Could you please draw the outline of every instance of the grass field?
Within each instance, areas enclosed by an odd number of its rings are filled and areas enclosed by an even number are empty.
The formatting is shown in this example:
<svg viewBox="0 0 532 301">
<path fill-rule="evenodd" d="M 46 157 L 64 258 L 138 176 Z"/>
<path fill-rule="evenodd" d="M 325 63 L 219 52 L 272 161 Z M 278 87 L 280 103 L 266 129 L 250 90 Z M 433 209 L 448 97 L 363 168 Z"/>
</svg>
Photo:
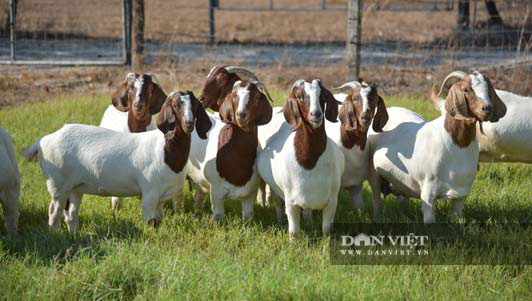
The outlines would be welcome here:
<svg viewBox="0 0 532 301">
<path fill-rule="evenodd" d="M 116 216 L 112 215 L 109 198 L 85 196 L 80 213 L 80 232 L 70 236 L 63 223 L 59 232 L 49 232 L 47 225 L 49 197 L 38 163 L 24 162 L 19 158 L 22 180 L 19 232 L 17 237 L 0 236 L 0 299 L 17 300 L 52 299 L 196 299 L 360 299 L 500 299 L 531 299 L 532 271 L 530 266 L 335 266 L 329 265 L 328 238 L 322 238 L 319 229 L 319 215 L 315 215 L 315 229 L 305 229 L 303 237 L 290 245 L 286 225 L 277 225 L 274 209 L 255 206 L 255 218 L 245 225 L 240 219 L 240 203 L 233 201 L 226 202 L 226 217 L 222 226 L 215 226 L 208 205 L 199 213 L 194 214 L 191 193 L 185 192 L 185 211 L 175 215 L 169 202 L 162 226 L 155 230 L 143 224 L 139 199 L 127 198 L 123 210 Z M 532 166 L 520 164 L 482 164 L 464 211 L 466 221 L 532 222 Z M 110 100 L 107 95 L 62 97 L 44 102 L 3 108 L 0 112 L 0 125 L 12 135 L 18 152 L 39 137 L 57 130 L 65 123 L 97 124 Z M 408 210 L 400 208 L 392 195 L 385 199 L 382 217 L 372 218 L 370 213 L 353 213 L 350 209 L 346 192 L 342 192 L 335 222 L 399 221 L 404 222 L 422 222 L 420 202 L 415 200 Z M 438 115 L 427 100 L 420 96 L 397 98 L 385 96 L 387 106 L 405 106 L 431 119 Z M 450 202 L 439 201 L 436 220 L 445 221 L 452 219 Z M 272 94 L 280 106 L 287 95 L 282 91 L 274 90 Z M 365 204 L 370 207 L 370 192 L 365 188 Z"/>
</svg>

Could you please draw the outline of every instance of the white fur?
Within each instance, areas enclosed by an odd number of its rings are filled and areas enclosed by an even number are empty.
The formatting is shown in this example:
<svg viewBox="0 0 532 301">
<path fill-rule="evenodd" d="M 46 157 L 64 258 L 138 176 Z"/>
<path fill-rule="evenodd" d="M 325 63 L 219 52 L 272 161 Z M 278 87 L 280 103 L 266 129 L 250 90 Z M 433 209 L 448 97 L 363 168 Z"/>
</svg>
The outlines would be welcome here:
<svg viewBox="0 0 532 301">
<path fill-rule="evenodd" d="M 469 193 L 477 172 L 478 156 L 478 143 L 475 138 L 468 147 L 462 148 L 455 144 L 449 134 L 444 127 L 444 115 L 428 123 L 417 114 L 409 110 L 402 108 L 393 107 L 388 109 L 389 120 L 381 133 L 376 134 L 370 130 L 368 138 L 370 145 L 370 158 L 372 164 L 369 177 L 376 211 L 380 209 L 381 177 L 390 182 L 394 190 L 406 196 L 422 198 L 423 218 L 425 223 L 435 222 L 434 209 L 436 198 L 455 199 L 455 215 L 461 216 L 465 199 Z"/>
<path fill-rule="evenodd" d="M 13 143 L 8 133 L 4 129 L 0 128 L 0 200 L 3 206 L 5 228 L 8 233 L 16 232 L 19 216 L 20 175 L 16 158 Z"/>
<path fill-rule="evenodd" d="M 479 160 L 482 162 L 511 162 L 532 163 L 532 97 L 521 96 L 507 91 L 495 89 L 496 93 L 506 106 L 507 110 L 506 115 L 496 123 L 488 122 L 483 122 L 482 126 L 484 134 L 480 133 L 480 125 L 477 123 L 477 137 L 479 144 L 480 155 Z M 438 106 L 443 116 L 446 113 L 443 99 L 439 99 Z"/>
<path fill-rule="evenodd" d="M 120 132 L 125 132 L 129 133 L 130 132 L 128 124 L 128 112 L 123 112 L 116 109 L 113 105 L 109 105 L 109 106 L 105 111 L 99 126 L 108 129 Z M 157 129 L 156 121 L 153 115 L 150 122 L 145 131 L 149 131 Z"/>
<path fill-rule="evenodd" d="M 152 131 L 140 133 L 121 133 L 99 127 L 84 125 L 65 125 L 59 130 L 40 139 L 22 153 L 28 160 L 38 154 L 42 170 L 51 199 L 49 214 L 49 225 L 54 228 L 58 228 L 63 209 L 68 199 L 70 203 L 70 207 L 64 218 L 70 231 L 75 231 L 78 226 L 78 211 L 83 194 L 106 196 L 112 195 L 122 197 L 142 195 L 143 214 L 145 222 L 153 221 L 158 222 L 162 219 L 162 200 L 167 199 L 183 187 L 185 178 L 185 172 L 176 173 L 170 169 L 164 161 L 164 151 L 165 139 L 163 133 L 159 131 Z"/>
<path fill-rule="evenodd" d="M 323 209 L 323 217 L 322 230 L 324 234 L 329 232 L 332 221 L 333 222 L 337 204 L 337 199 L 344 167 L 344 156 L 333 141 L 328 138 L 325 151 L 319 158 L 314 168 L 308 170 L 304 168 L 297 162 L 295 153 L 294 140 L 296 133 L 291 131 L 289 124 L 285 122 L 280 123 L 278 117 L 274 114 L 276 121 L 272 124 L 281 124 L 279 130 L 266 140 L 264 148 L 259 154 L 257 160 L 258 171 L 263 180 L 269 185 L 273 193 L 284 200 L 289 224 L 289 232 L 292 237 L 299 232 L 300 224 L 300 215 L 301 209 Z M 312 89 L 312 93 L 321 93 L 316 89 Z M 319 94 L 313 96 L 319 99 Z M 323 113 L 321 117 L 323 122 Z"/>
</svg>

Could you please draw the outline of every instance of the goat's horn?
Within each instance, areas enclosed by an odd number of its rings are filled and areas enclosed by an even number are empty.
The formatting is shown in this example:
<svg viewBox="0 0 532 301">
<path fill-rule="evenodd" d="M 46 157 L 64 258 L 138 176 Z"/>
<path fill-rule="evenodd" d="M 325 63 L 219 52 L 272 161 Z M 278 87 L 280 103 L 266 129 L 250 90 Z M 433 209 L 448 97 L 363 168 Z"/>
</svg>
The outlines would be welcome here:
<svg viewBox="0 0 532 301">
<path fill-rule="evenodd" d="M 338 90 L 346 88 L 350 88 L 353 89 L 353 90 L 358 88 L 362 86 L 361 85 L 358 81 L 350 81 L 352 82 L 347 82 L 342 85 L 333 89 Z"/>
<path fill-rule="evenodd" d="M 257 85 L 257 88 L 263 93 L 264 93 L 270 102 L 273 102 L 273 100 L 268 91 L 266 87 L 262 82 L 257 80 L 253 82 Z"/>
<path fill-rule="evenodd" d="M 463 79 L 468 75 L 465 72 L 461 71 L 454 71 L 447 75 L 447 76 L 444 80 L 437 95 L 439 97 L 441 94 L 446 85 L 448 80 L 452 78 L 456 78 Z"/>
<path fill-rule="evenodd" d="M 241 67 L 231 66 L 227 66 L 226 68 L 225 66 L 226 71 L 230 73 L 240 73 L 248 76 L 254 80 L 256 81 L 260 81 L 259 80 L 255 74 L 250 71 L 246 69 Z"/>
</svg>

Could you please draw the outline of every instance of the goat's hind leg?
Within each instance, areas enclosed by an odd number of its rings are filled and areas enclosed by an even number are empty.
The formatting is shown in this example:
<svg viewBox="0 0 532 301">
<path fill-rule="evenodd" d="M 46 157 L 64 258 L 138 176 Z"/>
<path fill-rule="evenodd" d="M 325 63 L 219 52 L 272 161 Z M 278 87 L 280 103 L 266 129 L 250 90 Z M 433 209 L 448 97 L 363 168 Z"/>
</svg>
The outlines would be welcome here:
<svg viewBox="0 0 532 301">
<path fill-rule="evenodd" d="M 71 192 L 68 200 L 69 204 L 65 210 L 65 222 L 67 225 L 68 231 L 72 233 L 76 232 L 79 226 L 79 211 L 83 195 L 83 194 L 76 192 Z"/>
<path fill-rule="evenodd" d="M 16 185 L 16 186 L 6 190 L 2 193 L 0 193 L 0 198 L 2 199 L 2 203 L 4 214 L 4 222 L 7 233 L 11 234 L 16 232 L 18 224 L 19 216 L 19 205 L 20 185 Z"/>
</svg>

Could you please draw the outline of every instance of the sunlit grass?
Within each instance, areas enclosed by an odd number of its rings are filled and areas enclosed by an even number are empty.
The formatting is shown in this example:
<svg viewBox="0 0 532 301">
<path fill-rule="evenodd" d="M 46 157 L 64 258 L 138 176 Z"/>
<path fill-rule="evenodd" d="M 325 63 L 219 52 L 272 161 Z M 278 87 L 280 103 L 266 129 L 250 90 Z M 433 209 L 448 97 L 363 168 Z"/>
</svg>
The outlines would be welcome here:
<svg viewBox="0 0 532 301">
<path fill-rule="evenodd" d="M 160 228 L 155 230 L 142 224 L 140 199 L 126 198 L 123 210 L 115 217 L 111 211 L 109 198 L 85 195 L 80 212 L 80 231 L 75 235 L 69 235 L 64 224 L 59 232 L 49 232 L 47 225 L 49 197 L 38 163 L 22 161 L 18 156 L 22 179 L 20 231 L 16 238 L 0 235 L 0 297 L 8 299 L 76 299 L 80 298 L 163 299 L 315 299 L 450 299 L 530 299 L 532 276 L 530 267 L 498 266 L 333 266 L 329 264 L 328 239 L 320 237 L 318 221 L 313 229 L 305 229 L 303 237 L 295 244 L 289 244 L 286 226 L 276 223 L 274 209 L 256 207 L 254 221 L 244 224 L 240 219 L 240 203 L 232 201 L 226 203 L 226 218 L 221 226 L 215 226 L 207 203 L 198 215 L 193 213 L 192 194 L 185 190 L 185 211 L 174 215 L 170 204 L 166 207 L 165 218 Z M 466 221 L 502 221 L 531 222 L 532 167 L 521 164 L 482 164 L 464 211 Z M 103 96 L 66 97 L 41 103 L 4 108 L 0 113 L 0 125 L 12 135 L 18 152 L 39 138 L 58 129 L 65 123 L 98 124 L 110 98 Z M 384 211 L 380 221 L 422 222 L 422 216 L 419 201 L 415 199 L 409 209 L 400 208 L 392 195 L 384 199 Z M 403 106 L 414 110 L 430 120 L 439 115 L 426 99 L 416 96 L 397 98 L 384 96 L 388 106 Z M 335 222 L 374 222 L 370 212 L 352 213 L 346 192 L 342 192 Z M 440 221 L 451 220 L 451 207 L 448 201 L 439 201 L 436 218 Z M 286 92 L 273 89 L 271 93 L 277 105 L 283 105 Z M 369 190 L 366 186 L 364 195 L 367 207 L 371 207 Z"/>
</svg>

